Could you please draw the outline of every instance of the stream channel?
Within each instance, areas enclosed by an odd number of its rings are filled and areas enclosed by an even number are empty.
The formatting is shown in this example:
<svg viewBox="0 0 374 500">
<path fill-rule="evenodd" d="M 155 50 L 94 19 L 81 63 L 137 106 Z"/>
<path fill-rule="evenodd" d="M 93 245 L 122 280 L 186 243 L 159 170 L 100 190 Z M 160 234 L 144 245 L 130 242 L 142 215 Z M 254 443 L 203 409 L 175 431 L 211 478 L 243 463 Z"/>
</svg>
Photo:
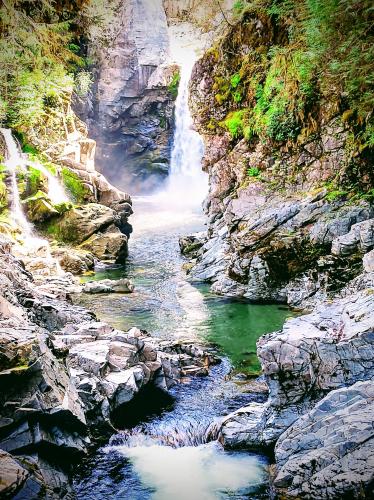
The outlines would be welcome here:
<svg viewBox="0 0 374 500">
<path fill-rule="evenodd" d="M 172 210 L 154 198 L 134 199 L 134 214 L 131 219 L 134 229 L 130 242 L 130 255 L 125 266 L 102 267 L 86 280 L 129 277 L 136 285 L 133 294 L 80 295 L 79 303 L 93 310 L 99 318 L 124 331 L 136 326 L 164 339 L 193 339 L 215 345 L 223 361 L 211 368 L 208 377 L 194 377 L 172 388 L 169 394 L 142 394 L 142 403 L 131 409 L 120 424 L 123 430 L 81 464 L 75 476 L 75 490 L 78 499 L 181 500 L 251 499 L 268 498 L 267 457 L 259 453 L 244 451 L 225 451 L 218 442 L 205 443 L 205 430 L 214 420 L 254 401 L 264 401 L 266 395 L 253 392 L 250 382 L 259 371 L 259 364 L 255 353 L 256 341 L 260 335 L 279 329 L 291 312 L 285 307 L 274 305 L 256 305 L 211 294 L 207 285 L 193 285 L 188 282 L 182 267 L 184 260 L 179 251 L 178 237 L 204 229 L 202 213 L 190 209 Z"/>
</svg>

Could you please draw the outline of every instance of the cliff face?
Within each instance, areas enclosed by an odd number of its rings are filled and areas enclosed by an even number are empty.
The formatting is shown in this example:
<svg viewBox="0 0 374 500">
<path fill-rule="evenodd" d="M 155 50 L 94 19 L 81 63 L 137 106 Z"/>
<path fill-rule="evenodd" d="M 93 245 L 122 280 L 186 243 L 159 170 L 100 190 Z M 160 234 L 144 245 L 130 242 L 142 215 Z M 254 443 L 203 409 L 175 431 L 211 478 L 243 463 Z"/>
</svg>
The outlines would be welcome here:
<svg viewBox="0 0 374 500">
<path fill-rule="evenodd" d="M 113 34 L 108 46 L 90 47 L 89 51 L 95 51 L 97 70 L 94 89 L 93 107 L 88 120 L 90 132 L 97 142 L 97 162 L 99 169 L 121 188 L 132 186 L 133 191 L 139 189 L 138 184 L 143 183 L 142 189 L 152 188 L 168 171 L 168 163 L 170 155 L 174 96 L 169 87 L 177 70 L 169 61 L 169 38 L 166 17 L 161 0 L 132 1 L 120 2 L 111 30 Z"/>
<path fill-rule="evenodd" d="M 299 47 L 305 41 L 301 35 L 296 45 L 298 24 L 293 25 L 293 36 L 284 18 L 260 8 L 245 11 L 223 39 L 210 49 L 196 65 L 191 84 L 191 104 L 197 128 L 204 137 L 206 147 L 204 166 L 210 176 L 210 189 L 205 208 L 208 218 L 208 239 L 200 251 L 190 276 L 213 283 L 213 290 L 227 295 L 242 296 L 255 301 L 277 301 L 299 306 L 307 306 L 336 292 L 362 270 L 362 257 L 374 246 L 372 192 L 373 183 L 372 150 L 367 141 L 360 139 L 368 132 L 358 117 L 357 102 L 348 102 L 344 89 L 326 85 L 326 77 L 317 64 L 315 69 Z"/>
</svg>

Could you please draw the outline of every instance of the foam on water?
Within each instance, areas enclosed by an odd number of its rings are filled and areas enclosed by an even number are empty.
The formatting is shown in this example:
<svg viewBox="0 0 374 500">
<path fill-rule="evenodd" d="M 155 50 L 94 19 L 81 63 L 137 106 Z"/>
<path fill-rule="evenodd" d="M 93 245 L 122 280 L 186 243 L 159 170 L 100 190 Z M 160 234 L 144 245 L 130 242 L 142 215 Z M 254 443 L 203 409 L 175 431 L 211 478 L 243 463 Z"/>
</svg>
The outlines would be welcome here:
<svg viewBox="0 0 374 500">
<path fill-rule="evenodd" d="M 130 447 L 124 446 L 108 448 L 107 453 L 115 451 L 123 455 L 130 460 L 143 483 L 155 492 L 150 496 L 154 500 L 189 500 L 193 499 L 204 500 L 215 500 L 227 497 L 227 494 L 248 493 L 264 480 L 264 468 L 259 459 L 246 453 L 229 454 L 224 452 L 221 446 L 216 441 L 198 446 L 188 446 L 177 448 L 155 445 Z"/>
</svg>

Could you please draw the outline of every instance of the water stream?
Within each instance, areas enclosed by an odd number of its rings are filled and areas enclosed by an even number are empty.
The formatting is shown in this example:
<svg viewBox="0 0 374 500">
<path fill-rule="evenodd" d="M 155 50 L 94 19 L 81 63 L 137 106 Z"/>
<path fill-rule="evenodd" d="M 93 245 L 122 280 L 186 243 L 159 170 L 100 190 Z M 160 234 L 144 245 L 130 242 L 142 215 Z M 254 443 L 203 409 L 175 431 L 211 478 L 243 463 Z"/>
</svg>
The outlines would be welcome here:
<svg viewBox="0 0 374 500">
<path fill-rule="evenodd" d="M 19 147 L 12 134 L 11 130 L 2 128 L 0 130 L 5 140 L 7 152 L 7 155 L 5 165 L 11 173 L 12 199 L 11 210 L 14 221 L 22 230 L 23 235 L 27 238 L 33 234 L 32 226 L 28 221 L 22 209 L 19 191 L 17 181 L 17 169 L 25 170 L 25 160 Z"/>
<path fill-rule="evenodd" d="M 267 498 L 267 458 L 261 454 L 225 451 L 218 442 L 206 442 L 206 429 L 216 419 L 255 400 L 262 401 L 267 396 L 252 392 L 249 376 L 260 372 L 255 350 L 256 339 L 262 334 L 280 328 L 290 312 L 281 306 L 255 305 L 212 295 L 206 285 L 193 286 L 187 281 L 182 265 L 184 261 L 179 252 L 178 241 L 179 236 L 204 229 L 203 218 L 199 204 L 194 209 L 192 200 L 198 200 L 206 187 L 200 166 L 202 152 L 200 138 L 189 128 L 191 123 L 188 108 L 188 91 L 189 67 L 182 68 L 181 87 L 176 111 L 177 126 L 170 179 L 164 193 L 148 198 L 134 199 L 133 233 L 130 243 L 130 254 L 126 266 L 103 267 L 86 280 L 127 277 L 135 283 L 135 292 L 130 295 L 113 294 L 96 296 L 80 294 L 78 301 L 96 312 L 99 318 L 124 331 L 135 325 L 157 336 L 168 339 L 190 339 L 214 344 L 222 356 L 222 363 L 212 368 L 208 377 L 191 379 L 174 387 L 168 395 L 147 391 L 140 394 L 117 419 L 116 426 L 123 429 L 81 465 L 75 477 L 75 489 L 78 499 L 180 500 L 199 500 Z"/>
</svg>

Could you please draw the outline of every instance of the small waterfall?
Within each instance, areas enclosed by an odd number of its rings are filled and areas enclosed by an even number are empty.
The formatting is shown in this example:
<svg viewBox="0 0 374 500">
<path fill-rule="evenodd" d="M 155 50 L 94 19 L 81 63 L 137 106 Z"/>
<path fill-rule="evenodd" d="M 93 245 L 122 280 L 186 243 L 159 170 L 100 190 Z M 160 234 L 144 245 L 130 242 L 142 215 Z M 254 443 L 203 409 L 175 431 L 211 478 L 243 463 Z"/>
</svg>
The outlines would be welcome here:
<svg viewBox="0 0 374 500">
<path fill-rule="evenodd" d="M 12 216 L 15 222 L 22 230 L 24 236 L 31 236 L 33 232 L 32 226 L 28 221 L 22 209 L 19 191 L 17 183 L 17 167 L 21 167 L 24 171 L 25 167 L 25 161 L 19 147 L 14 138 L 10 129 L 5 129 L 1 128 L 0 130 L 5 140 L 7 151 L 7 157 L 5 163 L 5 165 L 9 170 L 11 174 L 12 190 L 12 207 L 11 205 Z"/>
<path fill-rule="evenodd" d="M 57 205 L 58 204 L 70 201 L 70 200 L 65 190 L 59 181 L 57 177 L 52 174 L 46 167 L 38 162 L 28 162 L 28 164 L 37 169 L 41 172 L 47 177 L 48 183 L 48 196 L 52 203 Z"/>
</svg>

